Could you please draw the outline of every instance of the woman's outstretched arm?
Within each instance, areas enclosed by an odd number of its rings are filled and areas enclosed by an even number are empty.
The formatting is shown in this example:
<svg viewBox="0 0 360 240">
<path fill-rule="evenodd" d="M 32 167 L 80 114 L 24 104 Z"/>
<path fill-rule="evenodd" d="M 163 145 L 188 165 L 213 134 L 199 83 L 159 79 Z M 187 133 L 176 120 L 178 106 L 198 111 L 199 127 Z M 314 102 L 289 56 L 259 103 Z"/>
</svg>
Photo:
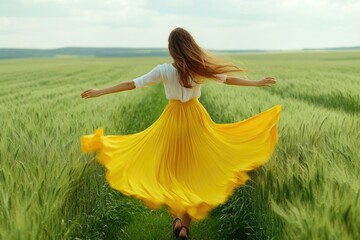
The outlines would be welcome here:
<svg viewBox="0 0 360 240">
<path fill-rule="evenodd" d="M 107 94 L 119 92 L 127 90 L 131 90 L 136 88 L 135 87 L 134 81 L 126 81 L 128 82 L 123 82 L 114 86 L 102 89 L 89 89 L 82 92 L 81 95 L 82 98 L 89 98 L 101 96 Z"/>
<path fill-rule="evenodd" d="M 270 86 L 276 83 L 276 80 L 272 77 L 267 77 L 263 79 L 258 81 L 256 80 L 246 80 L 236 77 L 228 76 L 227 78 L 226 76 L 226 80 L 224 83 L 229 85 L 248 86 L 254 86 L 258 87 L 263 86 Z"/>
</svg>

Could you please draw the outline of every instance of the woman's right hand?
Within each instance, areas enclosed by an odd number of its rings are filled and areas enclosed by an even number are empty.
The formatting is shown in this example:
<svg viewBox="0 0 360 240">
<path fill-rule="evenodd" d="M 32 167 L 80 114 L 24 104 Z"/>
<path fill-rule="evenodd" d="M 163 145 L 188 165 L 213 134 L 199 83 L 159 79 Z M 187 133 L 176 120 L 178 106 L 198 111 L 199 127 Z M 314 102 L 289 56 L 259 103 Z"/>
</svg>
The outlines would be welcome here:
<svg viewBox="0 0 360 240">
<path fill-rule="evenodd" d="M 271 77 L 267 77 L 261 80 L 257 81 L 257 86 L 261 87 L 262 86 L 270 87 L 275 84 L 276 84 L 276 82 L 275 78 Z"/>
</svg>

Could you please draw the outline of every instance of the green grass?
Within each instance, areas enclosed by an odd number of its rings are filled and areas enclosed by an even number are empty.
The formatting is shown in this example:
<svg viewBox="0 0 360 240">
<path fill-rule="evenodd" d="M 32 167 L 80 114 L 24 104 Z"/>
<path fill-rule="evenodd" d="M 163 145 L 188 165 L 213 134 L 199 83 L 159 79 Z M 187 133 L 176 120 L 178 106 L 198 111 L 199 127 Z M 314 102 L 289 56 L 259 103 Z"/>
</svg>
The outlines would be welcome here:
<svg viewBox="0 0 360 240">
<path fill-rule="evenodd" d="M 158 63 L 169 62 L 170 58 L 128 58 L 108 59 L 104 58 L 13 60 L 0 61 L 0 84 L 2 88 L 0 95 L 0 164 L 0 239 L 172 239 L 171 216 L 165 206 L 158 210 L 148 209 L 140 200 L 127 197 L 111 189 L 104 180 L 104 170 L 95 160 L 95 155 L 85 155 L 80 152 L 80 136 L 92 133 L 99 125 L 105 128 L 105 134 L 128 134 L 140 131 L 151 125 L 160 115 L 167 101 L 161 85 L 89 99 L 80 99 L 80 93 L 85 89 L 107 87 L 133 78 L 145 73 Z M 360 78 L 360 52 L 231 55 L 225 58 L 254 71 L 247 73 L 247 78 L 256 79 L 269 75 L 277 78 L 276 86 L 269 88 L 239 87 L 212 83 L 203 86 L 200 100 L 214 120 L 219 123 L 240 121 L 278 104 L 283 106 L 279 129 L 279 142 L 273 155 L 267 164 L 251 172 L 252 179 L 247 185 L 237 189 L 227 203 L 216 208 L 205 221 L 191 223 L 191 239 L 360 239 L 360 184 L 358 176 L 360 169 Z"/>
<path fill-rule="evenodd" d="M 261 88 L 220 86 L 216 89 L 211 87 L 202 90 L 207 93 L 204 103 L 216 122 L 233 122 L 249 117 L 276 104 L 281 104 L 283 109 L 279 126 L 279 143 L 269 163 L 253 172 L 253 180 L 248 187 L 238 190 L 223 209 L 223 229 L 227 230 L 229 238 L 248 232 L 248 239 L 356 239 L 360 237 L 360 219 L 356 216 L 360 214 L 359 184 L 358 175 L 360 171 L 360 117 L 359 112 L 360 76 L 360 52 L 354 53 L 306 53 L 308 54 L 241 56 L 235 57 L 234 61 L 243 62 L 249 68 L 258 70 L 248 74 L 249 79 L 255 79 L 270 75 L 277 77 L 277 85 L 271 88 Z M 234 232 L 235 228 L 240 222 L 245 225 Z M 239 209 L 240 203 L 245 205 Z"/>
</svg>

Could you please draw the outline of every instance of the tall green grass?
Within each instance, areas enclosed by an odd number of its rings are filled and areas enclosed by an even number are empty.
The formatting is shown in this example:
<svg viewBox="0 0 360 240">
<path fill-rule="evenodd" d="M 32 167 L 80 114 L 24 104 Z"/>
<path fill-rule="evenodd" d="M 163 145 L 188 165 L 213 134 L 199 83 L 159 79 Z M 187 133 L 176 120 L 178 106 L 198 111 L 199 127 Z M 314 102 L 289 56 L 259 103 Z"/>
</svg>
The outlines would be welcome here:
<svg viewBox="0 0 360 240">
<path fill-rule="evenodd" d="M 271 88 L 263 88 L 219 86 L 215 88 L 209 84 L 202 90 L 206 93 L 204 101 L 208 110 L 217 122 L 230 122 L 239 121 L 267 109 L 276 104 L 281 104 L 283 109 L 279 126 L 279 141 L 271 160 L 264 166 L 251 172 L 252 178 L 248 185 L 237 190 L 227 203 L 219 208 L 223 231 L 229 239 L 360 239 L 360 183 L 359 179 L 360 165 L 360 114 L 359 110 L 360 86 L 359 73 L 360 53 L 308 53 L 310 54 L 276 55 L 258 55 L 235 57 L 235 61 L 241 62 L 248 67 L 259 70 L 246 74 L 249 79 L 258 79 L 268 75 L 277 77 L 277 85 Z"/>
<path fill-rule="evenodd" d="M 145 73 L 158 63 L 169 62 L 169 58 L 145 58 L 113 59 L 91 58 L 84 59 L 13 60 L 1 61 L 0 70 L 0 127 L 0 239 L 123 239 L 128 235 L 123 231 L 133 221 L 133 217 L 144 210 L 131 199 L 109 188 L 104 177 L 104 170 L 95 160 L 95 155 L 85 155 L 80 152 L 80 135 L 93 133 L 96 128 L 102 126 L 107 134 L 129 134 L 145 129 L 157 119 L 166 103 L 164 91 L 161 85 L 89 99 L 80 99 L 80 93 L 87 88 L 102 88 L 126 81 Z M 360 169 L 359 146 L 360 133 L 359 102 L 360 85 L 359 77 L 360 52 L 339 53 L 260 54 L 227 56 L 228 59 L 254 71 L 247 74 L 249 79 L 257 79 L 269 75 L 277 78 L 278 83 L 272 88 L 239 87 L 212 83 L 203 86 L 200 100 L 216 122 L 235 122 L 248 118 L 277 104 L 281 104 L 283 109 L 279 125 L 279 142 L 271 159 L 266 165 L 251 172 L 252 179 L 247 185 L 237 189 L 227 203 L 215 209 L 213 217 L 219 217 L 222 239 L 359 239 L 360 189 L 358 174 Z"/>
<path fill-rule="evenodd" d="M 156 96 L 162 86 L 159 86 L 146 90 L 131 91 L 89 99 L 81 99 L 80 94 L 84 89 L 110 86 L 130 79 L 148 71 L 156 60 L 136 59 L 132 60 L 126 59 L 53 59 L 49 60 L 25 60 L 3 61 L 0 68 L 2 92 L 0 98 L 1 126 L 0 137 L 1 141 L 0 150 L 0 239 L 60 239 L 77 237 L 106 239 L 113 236 L 131 221 L 129 201 L 120 194 L 110 189 L 104 179 L 104 170 L 95 161 L 94 155 L 85 155 L 80 152 L 80 136 L 93 133 L 97 127 L 104 127 L 106 134 L 128 134 L 144 128 L 153 122 L 164 104 L 164 99 Z"/>
</svg>

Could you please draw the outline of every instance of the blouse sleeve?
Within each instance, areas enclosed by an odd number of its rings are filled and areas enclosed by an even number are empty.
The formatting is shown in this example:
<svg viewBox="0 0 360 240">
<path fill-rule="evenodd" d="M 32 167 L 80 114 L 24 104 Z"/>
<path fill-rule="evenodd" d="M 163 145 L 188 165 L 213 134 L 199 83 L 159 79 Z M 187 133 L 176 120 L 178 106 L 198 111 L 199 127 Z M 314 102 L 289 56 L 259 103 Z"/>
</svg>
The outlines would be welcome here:
<svg viewBox="0 0 360 240">
<path fill-rule="evenodd" d="M 136 88 L 142 88 L 148 86 L 154 85 L 159 83 L 162 82 L 161 68 L 161 64 L 159 64 L 149 72 L 146 74 L 137 78 L 133 79 Z"/>
<path fill-rule="evenodd" d="M 215 75 L 216 77 L 215 81 L 220 83 L 224 83 L 226 81 L 227 77 L 227 75 L 223 74 L 217 74 Z"/>
</svg>

